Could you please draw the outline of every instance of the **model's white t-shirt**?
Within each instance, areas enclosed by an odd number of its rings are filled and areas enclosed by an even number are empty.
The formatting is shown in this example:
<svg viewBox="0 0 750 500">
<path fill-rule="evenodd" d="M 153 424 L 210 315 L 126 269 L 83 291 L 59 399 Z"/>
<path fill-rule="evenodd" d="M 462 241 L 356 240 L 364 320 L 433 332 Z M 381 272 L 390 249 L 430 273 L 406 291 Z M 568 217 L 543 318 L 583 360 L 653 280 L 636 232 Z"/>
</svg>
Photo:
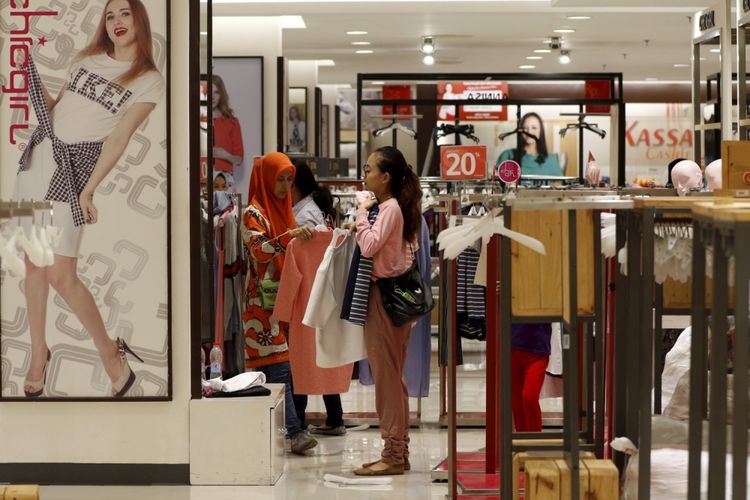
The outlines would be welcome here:
<svg viewBox="0 0 750 500">
<path fill-rule="evenodd" d="M 125 112 L 134 104 L 140 102 L 159 103 L 163 97 L 165 85 L 162 75 L 155 71 L 149 71 L 124 86 L 116 82 L 117 78 L 127 72 L 132 64 L 128 61 L 117 61 L 104 53 L 87 57 L 72 65 L 67 83 L 61 98 L 52 111 L 52 121 L 54 134 L 64 142 L 69 143 L 104 140 L 117 125 Z"/>
</svg>

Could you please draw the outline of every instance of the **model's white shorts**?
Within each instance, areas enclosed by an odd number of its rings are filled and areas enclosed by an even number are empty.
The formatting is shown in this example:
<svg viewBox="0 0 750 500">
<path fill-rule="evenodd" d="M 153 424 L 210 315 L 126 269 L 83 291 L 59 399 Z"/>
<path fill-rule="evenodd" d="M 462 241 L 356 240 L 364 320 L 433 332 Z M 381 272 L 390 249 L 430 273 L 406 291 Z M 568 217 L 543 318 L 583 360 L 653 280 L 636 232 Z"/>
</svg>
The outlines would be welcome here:
<svg viewBox="0 0 750 500">
<path fill-rule="evenodd" d="M 16 180 L 13 196 L 13 200 L 42 201 L 47 192 L 52 177 L 57 166 L 54 159 L 51 139 L 45 138 L 41 143 L 34 147 L 29 162 L 29 168 L 18 173 Z M 57 255 L 78 258 L 80 245 L 84 226 L 74 226 L 72 215 L 69 203 L 53 202 L 53 208 L 52 225 L 48 219 L 45 221 L 46 225 L 51 225 L 62 228 L 63 232 L 58 247 L 54 250 Z M 21 225 L 27 230 L 34 222 L 31 217 L 21 217 Z M 42 224 L 41 215 L 36 214 L 36 224 Z"/>
</svg>

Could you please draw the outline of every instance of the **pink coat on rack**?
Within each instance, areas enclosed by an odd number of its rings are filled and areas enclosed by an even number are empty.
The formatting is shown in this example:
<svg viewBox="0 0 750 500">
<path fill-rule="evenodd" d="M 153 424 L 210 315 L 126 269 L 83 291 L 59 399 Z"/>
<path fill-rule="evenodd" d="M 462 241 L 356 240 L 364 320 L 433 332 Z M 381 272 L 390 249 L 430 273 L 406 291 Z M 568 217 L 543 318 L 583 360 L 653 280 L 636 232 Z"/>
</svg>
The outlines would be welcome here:
<svg viewBox="0 0 750 500">
<path fill-rule="evenodd" d="M 307 241 L 296 239 L 292 240 L 288 247 L 273 315 L 277 320 L 289 323 L 288 345 L 293 384 L 295 394 L 319 395 L 324 394 L 338 394 L 348 392 L 352 373 L 352 363 L 336 368 L 319 368 L 316 363 L 316 334 L 315 329 L 302 324 L 308 301 L 316 273 L 332 237 L 332 231 L 314 231 L 314 237 Z"/>
</svg>

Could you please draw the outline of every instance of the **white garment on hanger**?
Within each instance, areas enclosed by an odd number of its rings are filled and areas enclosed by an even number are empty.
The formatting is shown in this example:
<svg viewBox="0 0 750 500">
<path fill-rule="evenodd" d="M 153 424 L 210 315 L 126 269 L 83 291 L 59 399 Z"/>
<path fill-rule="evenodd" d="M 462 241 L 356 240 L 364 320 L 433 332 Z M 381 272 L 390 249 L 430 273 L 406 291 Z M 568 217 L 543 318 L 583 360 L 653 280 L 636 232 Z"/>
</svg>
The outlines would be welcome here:
<svg viewBox="0 0 750 500">
<path fill-rule="evenodd" d="M 316 328 L 316 364 L 322 368 L 334 368 L 367 358 L 363 328 L 339 317 L 347 284 L 347 278 L 356 242 L 346 230 L 334 229 L 334 234 L 316 273 L 302 324 Z"/>
<path fill-rule="evenodd" d="M 438 246 L 444 253 L 444 258 L 451 260 L 456 258 L 460 253 L 478 239 L 482 238 L 482 244 L 486 246 L 493 234 L 499 234 L 509 238 L 545 256 L 545 247 L 539 240 L 506 228 L 503 216 L 498 216 L 500 209 L 495 209 L 478 219 L 464 219 L 462 226 L 451 227 L 440 232 L 436 240 Z M 454 219 L 450 218 L 452 224 Z"/>
</svg>

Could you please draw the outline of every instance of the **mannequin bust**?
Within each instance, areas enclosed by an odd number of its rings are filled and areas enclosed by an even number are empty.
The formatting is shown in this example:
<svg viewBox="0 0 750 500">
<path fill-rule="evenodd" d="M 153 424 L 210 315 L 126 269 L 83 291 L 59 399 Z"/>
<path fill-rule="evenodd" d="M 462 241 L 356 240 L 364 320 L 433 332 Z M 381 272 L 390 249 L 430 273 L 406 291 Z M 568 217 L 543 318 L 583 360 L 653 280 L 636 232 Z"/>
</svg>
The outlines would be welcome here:
<svg viewBox="0 0 750 500">
<path fill-rule="evenodd" d="M 690 160 L 683 160 L 675 165 L 671 172 L 671 180 L 673 185 L 679 196 L 684 196 L 689 192 L 691 188 L 698 188 L 702 187 L 703 181 L 703 175 L 698 164 Z"/>
</svg>

